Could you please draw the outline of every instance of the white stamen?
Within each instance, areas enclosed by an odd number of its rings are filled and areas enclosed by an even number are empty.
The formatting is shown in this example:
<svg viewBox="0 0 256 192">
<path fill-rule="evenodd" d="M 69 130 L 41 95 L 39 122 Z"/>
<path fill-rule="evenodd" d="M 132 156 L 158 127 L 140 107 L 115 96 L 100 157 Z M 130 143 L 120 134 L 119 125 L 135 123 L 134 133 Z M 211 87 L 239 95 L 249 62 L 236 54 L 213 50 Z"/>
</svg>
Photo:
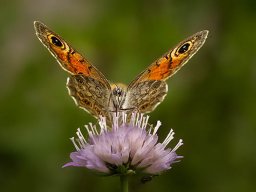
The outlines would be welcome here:
<svg viewBox="0 0 256 192">
<path fill-rule="evenodd" d="M 100 116 L 99 124 L 100 126 L 100 134 L 104 132 L 102 131 L 107 131 L 106 117 Z M 98 135 L 97 128 L 96 130 L 96 131 Z"/>
<path fill-rule="evenodd" d="M 142 119 L 141 129 L 146 129 L 147 127 L 147 118 L 148 116 L 144 117 Z"/>
<path fill-rule="evenodd" d="M 136 119 L 135 121 L 136 118 L 136 113 L 132 113 L 131 119 L 130 122 L 130 126 L 134 126 L 135 124 Z"/>
<path fill-rule="evenodd" d="M 92 128 L 94 134 L 97 135 L 98 135 L 98 133 L 96 125 L 93 125 Z"/>
<path fill-rule="evenodd" d="M 82 133 L 81 132 L 80 128 L 78 128 L 76 133 L 79 139 L 83 145 L 87 145 L 85 144 L 87 143 Z"/>
<path fill-rule="evenodd" d="M 99 135 L 96 125 L 94 125 L 93 128 L 96 135 Z"/>
<path fill-rule="evenodd" d="M 93 125 L 90 121 L 89 123 L 90 129 L 93 135 L 95 135 L 95 133 Z"/>
<path fill-rule="evenodd" d="M 143 117 L 142 129 L 146 129 L 146 128 L 148 124 L 149 115 L 148 117 L 148 115 L 145 117 Z"/>
<path fill-rule="evenodd" d="M 113 125 L 112 129 L 114 130 L 117 130 L 118 129 L 118 125 L 119 113 L 113 113 L 113 122 L 112 127 Z"/>
<path fill-rule="evenodd" d="M 183 145 L 183 141 L 184 140 L 180 139 L 176 146 L 173 148 L 171 152 L 175 152 L 179 147 Z"/>
<path fill-rule="evenodd" d="M 127 122 L 127 115 L 124 111 L 122 114 L 122 123 L 124 126 Z"/>
<path fill-rule="evenodd" d="M 79 139 L 77 138 L 76 137 L 75 142 L 78 143 L 80 149 L 83 149 L 83 147 Z"/>
<path fill-rule="evenodd" d="M 152 130 L 153 126 L 154 125 L 150 124 L 148 130 L 148 134 L 152 135 L 151 134 Z"/>
<path fill-rule="evenodd" d="M 88 133 L 88 135 L 89 137 L 93 137 L 93 133 L 90 129 L 88 125 L 84 125 L 84 126 L 86 129 Z"/>
<path fill-rule="evenodd" d="M 153 134 L 154 136 L 156 134 L 161 125 L 161 122 L 159 121 L 157 121 L 157 125 L 154 127 Z"/>
<path fill-rule="evenodd" d="M 89 136 L 91 132 L 89 129 L 88 125 L 84 125 L 84 126 L 86 129 Z"/>
<path fill-rule="evenodd" d="M 137 127 L 141 127 L 142 120 L 143 116 L 143 114 L 137 114 L 136 125 Z"/>
<path fill-rule="evenodd" d="M 136 114 L 135 119 L 135 126 L 137 126 L 138 118 L 139 118 L 138 114 Z"/>
<path fill-rule="evenodd" d="M 162 144 L 165 146 L 167 146 L 170 141 L 175 137 L 173 137 L 174 133 L 172 128 L 166 137 Z"/>
<path fill-rule="evenodd" d="M 144 114 L 142 112 L 140 115 L 140 123 L 139 127 L 143 128 L 142 127 L 142 126 L 144 118 Z"/>
<path fill-rule="evenodd" d="M 80 151 L 80 149 L 77 145 L 75 141 L 74 137 L 70 138 L 70 139 L 75 147 L 76 150 L 79 151 Z"/>
</svg>

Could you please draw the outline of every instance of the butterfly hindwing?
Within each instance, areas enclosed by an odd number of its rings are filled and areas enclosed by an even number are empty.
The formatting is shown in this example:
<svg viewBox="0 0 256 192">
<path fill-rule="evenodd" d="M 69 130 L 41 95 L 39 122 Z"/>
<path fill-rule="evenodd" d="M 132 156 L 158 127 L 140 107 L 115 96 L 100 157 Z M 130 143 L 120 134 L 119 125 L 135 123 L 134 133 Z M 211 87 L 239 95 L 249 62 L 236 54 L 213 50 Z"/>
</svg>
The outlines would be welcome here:
<svg viewBox="0 0 256 192">
<path fill-rule="evenodd" d="M 70 96 L 74 99 L 75 103 L 81 108 L 87 111 L 95 117 L 98 118 L 100 115 L 108 117 L 108 106 L 109 100 L 111 93 L 108 88 L 105 87 L 101 82 L 94 79 L 90 77 L 88 77 L 81 75 L 73 75 L 68 78 L 67 83 L 67 87 L 69 91 Z"/>
<path fill-rule="evenodd" d="M 166 82 L 165 81 L 153 80 L 149 80 L 147 81 L 139 82 L 135 84 L 133 88 L 127 91 L 125 107 L 134 109 L 136 111 L 142 113 L 148 113 L 154 110 L 157 106 L 159 104 L 163 101 L 168 91 L 168 86 Z"/>
</svg>

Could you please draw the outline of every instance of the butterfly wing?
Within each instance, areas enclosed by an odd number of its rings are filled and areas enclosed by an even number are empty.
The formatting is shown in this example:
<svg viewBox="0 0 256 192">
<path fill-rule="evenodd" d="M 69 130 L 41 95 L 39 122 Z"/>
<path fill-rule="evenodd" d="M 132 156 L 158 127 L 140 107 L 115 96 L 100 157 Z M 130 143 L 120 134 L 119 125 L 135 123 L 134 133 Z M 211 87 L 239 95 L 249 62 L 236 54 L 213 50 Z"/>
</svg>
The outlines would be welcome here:
<svg viewBox="0 0 256 192">
<path fill-rule="evenodd" d="M 102 115 L 106 113 L 108 106 L 109 100 L 111 93 L 111 89 L 110 84 L 103 74 L 95 67 L 88 62 L 83 56 L 74 49 L 64 40 L 58 35 L 41 22 L 35 20 L 34 25 L 37 36 L 42 43 L 57 60 L 61 67 L 66 71 L 72 75 L 68 78 L 67 85 L 70 94 L 78 106 L 84 109 L 96 117 L 99 117 L 100 113 Z"/>
<path fill-rule="evenodd" d="M 202 46 L 207 38 L 208 32 L 209 31 L 205 30 L 195 34 L 183 41 L 179 43 L 176 47 L 165 54 L 153 63 L 145 70 L 139 74 L 136 79 L 129 84 L 127 91 L 127 95 L 125 103 L 125 107 L 130 108 L 136 108 L 139 112 L 146 113 L 151 111 L 155 109 L 158 104 L 163 101 L 168 91 L 168 87 L 165 81 L 170 77 L 176 73 Z"/>
<path fill-rule="evenodd" d="M 168 91 L 168 87 L 166 82 L 165 81 L 153 80 L 147 80 L 149 81 L 138 82 L 131 88 L 127 91 L 126 99 L 124 105 L 123 109 L 133 109 L 137 111 L 138 112 L 144 113 L 148 113 L 154 110 L 157 106 L 159 104 L 163 101 Z"/>
</svg>

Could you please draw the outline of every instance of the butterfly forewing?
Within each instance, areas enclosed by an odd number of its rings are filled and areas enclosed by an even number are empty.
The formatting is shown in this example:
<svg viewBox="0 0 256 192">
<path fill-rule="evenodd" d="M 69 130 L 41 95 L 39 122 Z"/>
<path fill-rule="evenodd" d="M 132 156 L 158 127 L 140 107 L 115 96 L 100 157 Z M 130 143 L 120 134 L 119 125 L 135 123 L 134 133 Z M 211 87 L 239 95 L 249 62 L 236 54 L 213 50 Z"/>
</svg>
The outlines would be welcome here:
<svg viewBox="0 0 256 192">
<path fill-rule="evenodd" d="M 102 82 L 104 85 L 110 89 L 110 85 L 106 78 L 105 77 L 96 67 L 92 65 L 79 53 L 73 48 L 62 38 L 42 23 L 38 21 L 35 21 L 34 24 L 37 36 L 42 43 L 50 52 L 57 60 L 62 68 L 68 72 L 73 75 L 81 74 L 85 76 L 88 76 Z"/>
<path fill-rule="evenodd" d="M 165 54 L 153 63 L 145 70 L 140 73 L 129 85 L 127 90 L 127 94 L 126 103 L 131 108 L 136 108 L 140 112 L 150 112 L 155 109 L 157 105 L 163 101 L 166 94 L 168 90 L 168 86 L 165 82 L 168 78 L 175 74 L 202 46 L 207 38 L 208 32 L 207 30 L 196 33 L 185 40 L 181 42 L 174 48 Z"/>
</svg>

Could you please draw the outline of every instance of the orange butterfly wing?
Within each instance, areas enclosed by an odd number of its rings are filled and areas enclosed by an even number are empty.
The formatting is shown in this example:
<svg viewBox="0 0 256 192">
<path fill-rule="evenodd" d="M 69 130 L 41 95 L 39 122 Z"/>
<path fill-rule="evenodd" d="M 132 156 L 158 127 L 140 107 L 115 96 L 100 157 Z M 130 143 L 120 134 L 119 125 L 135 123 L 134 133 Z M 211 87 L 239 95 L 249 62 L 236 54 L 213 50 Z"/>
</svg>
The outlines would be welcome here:
<svg viewBox="0 0 256 192">
<path fill-rule="evenodd" d="M 74 49 L 65 41 L 58 35 L 52 31 L 45 25 L 39 21 L 35 21 L 34 25 L 37 36 L 42 43 L 50 52 L 57 60 L 60 65 L 63 69 L 71 74 L 67 81 L 67 87 L 69 91 L 70 96 L 74 99 L 75 103 L 81 108 L 85 110 L 97 118 L 99 118 L 99 115 L 104 115 L 108 119 L 110 118 L 109 113 L 109 105 L 111 98 L 111 87 L 108 81 L 101 72 L 92 65 L 79 53 Z"/>
<path fill-rule="evenodd" d="M 126 108 L 136 108 L 137 111 L 145 113 L 150 112 L 156 108 L 164 99 L 168 91 L 168 86 L 165 81 L 170 77 L 176 73 L 182 66 L 186 64 L 189 59 L 201 48 L 207 37 L 209 31 L 205 30 L 195 34 L 183 41 L 179 43 L 176 47 L 165 54 L 160 58 L 152 64 L 145 70 L 137 76 L 134 81 L 132 81 L 128 87 L 127 92 L 127 96 L 126 100 L 124 104 Z"/>
</svg>

